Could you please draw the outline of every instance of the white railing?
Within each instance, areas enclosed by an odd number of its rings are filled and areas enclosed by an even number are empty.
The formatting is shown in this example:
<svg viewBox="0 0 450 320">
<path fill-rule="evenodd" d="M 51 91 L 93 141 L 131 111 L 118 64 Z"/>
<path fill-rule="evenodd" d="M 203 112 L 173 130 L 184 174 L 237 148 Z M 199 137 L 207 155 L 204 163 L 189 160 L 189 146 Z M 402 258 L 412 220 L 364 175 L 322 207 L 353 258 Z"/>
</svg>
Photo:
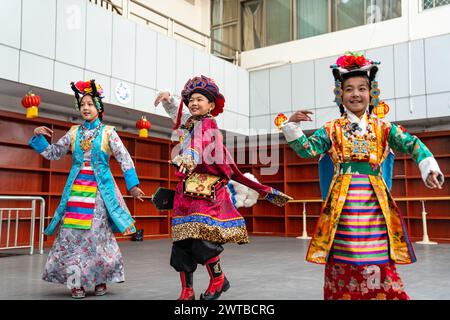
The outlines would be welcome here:
<svg viewBox="0 0 450 320">
<path fill-rule="evenodd" d="M 2 207 L 1 202 L 0 203 L 0 250 L 31 248 L 29 254 L 33 255 L 34 251 L 34 247 L 36 212 L 36 202 L 40 201 L 39 230 L 39 254 L 43 254 L 43 246 L 45 205 L 45 201 L 42 197 L 22 196 L 0 196 L 0 201 L 11 200 L 14 201 L 31 201 L 31 207 L 22 207 L 18 208 L 14 207 Z M 30 241 L 29 245 L 18 245 L 19 226 L 20 220 L 30 220 Z M 2 237 L 3 223 L 6 223 L 6 241 L 3 247 L 2 245 Z M 20 217 L 20 213 L 30 211 L 31 211 L 31 217 Z M 10 246 L 12 232 L 14 239 L 14 245 Z M 11 230 L 11 223 L 14 222 L 14 230 Z M 14 211 L 15 213 L 15 220 L 14 217 Z"/>
<path fill-rule="evenodd" d="M 132 0 L 88 0 L 90 2 L 122 16 L 126 18 L 139 21 L 148 26 L 165 33 L 168 36 L 174 38 L 180 38 L 194 46 L 198 47 L 208 53 L 211 51 L 211 40 L 210 35 L 201 32 L 181 22 L 155 10 L 140 1 Z"/>
<path fill-rule="evenodd" d="M 395 198 L 394 201 L 420 201 L 422 205 L 422 214 L 423 236 L 422 241 L 415 242 L 419 244 L 424 244 L 433 245 L 438 243 L 429 240 L 427 228 L 427 221 L 426 216 L 427 214 L 425 206 L 425 202 L 427 201 L 450 200 L 450 197 L 423 197 L 421 198 L 411 197 L 403 198 Z M 306 218 L 307 216 L 307 212 L 306 207 L 307 203 L 320 203 L 324 202 L 320 199 L 307 199 L 303 200 L 292 200 L 288 203 L 303 203 L 303 210 L 302 214 L 303 220 L 303 226 L 302 235 L 297 237 L 297 239 L 312 239 L 308 236 L 306 226 L 307 222 Z"/>
</svg>

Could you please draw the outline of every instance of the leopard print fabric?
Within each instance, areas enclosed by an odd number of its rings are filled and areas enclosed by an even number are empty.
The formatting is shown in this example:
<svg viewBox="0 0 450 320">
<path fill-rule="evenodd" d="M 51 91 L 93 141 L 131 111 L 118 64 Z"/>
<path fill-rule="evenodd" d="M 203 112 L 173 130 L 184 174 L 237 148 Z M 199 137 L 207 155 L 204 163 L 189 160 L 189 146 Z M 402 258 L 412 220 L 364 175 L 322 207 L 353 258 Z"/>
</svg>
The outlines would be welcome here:
<svg viewBox="0 0 450 320">
<path fill-rule="evenodd" d="M 173 241 L 178 241 L 191 238 L 204 240 L 223 244 L 226 243 L 231 242 L 239 244 L 244 244 L 249 243 L 248 233 L 247 232 L 246 227 L 239 227 L 223 228 L 215 226 L 211 226 L 203 223 L 195 222 L 190 222 L 172 226 L 172 235 Z"/>
</svg>

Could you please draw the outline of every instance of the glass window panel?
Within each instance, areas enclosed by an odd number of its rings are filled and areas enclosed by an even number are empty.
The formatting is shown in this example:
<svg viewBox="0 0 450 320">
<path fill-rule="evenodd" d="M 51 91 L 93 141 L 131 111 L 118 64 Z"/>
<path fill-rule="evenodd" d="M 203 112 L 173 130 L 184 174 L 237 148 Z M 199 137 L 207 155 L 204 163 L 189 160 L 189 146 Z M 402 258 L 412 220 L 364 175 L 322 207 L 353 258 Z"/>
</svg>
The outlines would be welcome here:
<svg viewBox="0 0 450 320">
<path fill-rule="evenodd" d="M 401 16 L 401 0 L 366 0 L 367 4 L 367 8 L 366 12 L 367 16 L 367 23 L 374 23 L 390 19 L 396 18 Z"/>
<path fill-rule="evenodd" d="M 334 13 L 333 15 L 334 19 L 334 31 L 336 31 L 354 27 L 359 26 L 365 24 L 365 0 L 334 0 L 334 7 L 333 5 Z"/>
<path fill-rule="evenodd" d="M 229 25 L 231 26 L 223 27 L 212 30 L 212 44 L 211 42 L 212 49 L 212 53 L 221 54 L 219 55 L 230 57 L 234 57 L 237 50 L 238 50 L 237 45 L 237 25 Z"/>
<path fill-rule="evenodd" d="M 322 34 L 329 32 L 328 23 L 329 25 L 328 16 L 328 0 L 297 0 L 297 29 L 298 38 L 301 39 Z"/>
<path fill-rule="evenodd" d="M 433 4 L 434 0 L 423 0 L 423 9 L 428 9 L 433 7 Z"/>
<path fill-rule="evenodd" d="M 212 0 L 212 25 L 218 25 L 237 20 L 238 18 L 238 8 L 239 0 Z"/>
<path fill-rule="evenodd" d="M 267 30 L 266 45 L 272 45 L 284 42 L 287 42 L 291 40 L 291 0 L 267 0 L 266 3 L 266 26 Z"/>
<path fill-rule="evenodd" d="M 450 4 L 450 0 L 435 0 L 435 5 L 436 7 Z"/>
<path fill-rule="evenodd" d="M 242 3 L 242 22 L 241 26 L 242 38 L 242 50 L 244 51 L 262 47 L 266 45 L 265 43 L 266 31 L 264 20 L 263 0 L 256 0 L 254 1 L 249 1 Z"/>
</svg>

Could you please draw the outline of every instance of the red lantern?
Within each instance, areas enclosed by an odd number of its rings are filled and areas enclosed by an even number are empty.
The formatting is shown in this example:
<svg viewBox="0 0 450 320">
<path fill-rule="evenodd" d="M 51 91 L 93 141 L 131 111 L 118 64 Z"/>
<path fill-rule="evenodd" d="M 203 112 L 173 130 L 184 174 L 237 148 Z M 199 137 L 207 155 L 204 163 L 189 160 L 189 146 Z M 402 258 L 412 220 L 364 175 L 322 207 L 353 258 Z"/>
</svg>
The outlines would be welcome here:
<svg viewBox="0 0 450 320">
<path fill-rule="evenodd" d="M 380 101 L 380 102 L 377 107 L 373 109 L 373 113 L 379 118 L 384 118 L 387 113 L 388 113 L 390 109 L 388 105 L 383 101 Z"/>
<path fill-rule="evenodd" d="M 34 118 L 38 116 L 38 107 L 41 101 L 40 96 L 35 95 L 32 91 L 29 91 L 24 98 L 23 98 L 21 102 L 24 108 L 25 106 L 26 110 L 26 117 L 29 118 Z"/>
<path fill-rule="evenodd" d="M 145 116 L 142 116 L 136 123 L 136 128 L 139 129 L 139 137 L 142 137 L 147 138 L 148 136 L 148 131 L 151 127 L 151 124 L 149 120 L 147 120 Z"/>
</svg>

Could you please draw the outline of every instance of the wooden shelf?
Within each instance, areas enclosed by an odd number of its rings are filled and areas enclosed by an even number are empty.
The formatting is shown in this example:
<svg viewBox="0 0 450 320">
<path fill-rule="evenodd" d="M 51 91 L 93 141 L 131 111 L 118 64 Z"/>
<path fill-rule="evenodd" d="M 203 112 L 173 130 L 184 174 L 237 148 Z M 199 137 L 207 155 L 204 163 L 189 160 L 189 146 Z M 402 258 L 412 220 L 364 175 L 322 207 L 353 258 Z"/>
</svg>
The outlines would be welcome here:
<svg viewBox="0 0 450 320">
<path fill-rule="evenodd" d="M 318 160 L 314 161 L 309 161 L 294 163 L 286 163 L 286 165 L 287 167 L 292 166 L 296 166 L 309 165 L 313 164 L 318 165 Z"/>
<path fill-rule="evenodd" d="M 429 220 L 450 220 L 450 216 L 431 216 L 428 214 L 427 213 L 426 219 Z M 417 220 L 421 220 L 423 219 L 422 216 L 404 216 L 405 219 Z"/>
<path fill-rule="evenodd" d="M 287 217 L 290 218 L 303 218 L 303 215 L 289 215 L 288 213 Z M 306 218 L 317 218 L 321 215 L 314 215 L 308 214 L 307 213 Z"/>
<path fill-rule="evenodd" d="M 316 201 L 306 204 L 307 229 L 310 235 L 318 219 L 323 203 L 321 198 L 318 175 L 318 157 L 301 160 L 287 144 L 272 147 L 268 145 L 265 149 L 271 149 L 268 153 L 279 152 L 278 163 L 262 164 L 259 157 L 256 164 L 247 163 L 237 165 L 244 172 L 249 171 L 255 175 L 260 182 L 276 188 L 294 197 L 299 202 L 290 202 L 282 209 L 262 200 L 252 207 L 239 210 L 246 220 L 249 233 L 253 235 L 270 236 L 297 236 L 301 235 L 303 203 L 308 198 Z M 35 126 L 46 125 L 54 130 L 53 143 L 69 129 L 72 123 L 47 118 L 26 119 L 23 114 L 0 111 L 0 148 L 6 152 L 6 159 L 0 167 L 3 172 L 3 191 L 0 183 L 0 194 L 7 195 L 28 196 L 33 195 L 45 197 L 46 203 L 45 222 L 49 223 L 61 197 L 66 177 L 70 171 L 72 161 L 71 156 L 67 156 L 58 161 L 45 160 L 27 145 Z M 408 155 L 396 153 L 394 175 L 395 198 L 400 209 L 407 223 L 411 238 L 422 238 L 421 218 L 421 200 L 426 200 L 427 219 L 429 220 L 428 231 L 431 239 L 450 242 L 450 200 L 437 197 L 447 195 L 448 183 L 438 192 L 424 187 L 417 167 Z M 168 161 L 173 147 L 178 143 L 158 138 L 140 138 L 135 134 L 119 132 L 137 168 L 140 180 L 147 192 L 159 185 L 173 188 L 178 182 Z M 150 202 L 151 194 L 144 196 L 144 203 L 135 199 L 124 190 L 125 185 L 123 175 L 118 164 L 113 161 L 111 166 L 128 208 L 141 229 L 145 230 L 144 239 L 169 238 L 171 233 L 171 211 L 159 212 Z M 449 175 L 450 153 L 447 147 L 450 136 L 450 130 L 417 134 L 425 143 L 429 142 L 431 149 L 437 151 L 435 155 L 448 181 Z M 260 175 L 260 168 L 278 166 L 278 172 L 273 176 Z M 253 159 L 249 154 L 257 155 L 257 147 L 247 147 L 238 149 L 246 150 L 246 160 Z M 131 236 L 124 237 L 117 233 L 117 238 L 121 240 L 130 240 Z M 55 237 L 47 237 L 46 247 L 50 245 Z M 29 231 L 22 230 L 25 237 Z M 12 141 L 10 132 L 15 133 Z"/>
<path fill-rule="evenodd" d="M 276 218 L 283 219 L 285 218 L 283 214 L 283 216 L 279 215 L 261 215 L 257 213 L 254 213 L 253 216 L 255 218 Z"/>
<path fill-rule="evenodd" d="M 168 158 L 167 160 L 163 159 L 159 159 L 149 158 L 137 156 L 132 156 L 133 159 L 148 162 L 155 162 L 164 164 L 168 164 Z"/>
<path fill-rule="evenodd" d="M 0 139 L 0 144 L 14 146 L 18 146 L 30 148 L 27 142 L 15 141 L 8 140 L 2 139 Z M 31 136 L 30 137 L 31 139 Z"/>
<path fill-rule="evenodd" d="M 72 158 L 69 154 L 57 161 L 48 161 L 29 147 L 28 142 L 32 135 L 34 128 L 41 125 L 45 125 L 54 130 L 54 136 L 51 141 L 55 143 L 74 124 L 57 120 L 45 118 L 27 119 L 21 114 L 5 111 L 0 111 L 0 146 L 5 154 L 5 159 L 0 166 L 0 170 L 3 170 L 3 189 L 0 184 L 0 194 L 16 196 L 42 196 L 46 201 L 45 222 L 49 223 L 59 203 L 66 180 L 72 166 Z M 160 184 L 169 185 L 173 179 L 169 175 L 169 166 L 168 162 L 172 145 L 172 141 L 156 138 L 140 138 L 134 134 L 119 131 L 119 135 L 126 146 L 134 162 L 144 168 L 149 168 L 139 179 L 149 187 Z M 134 199 L 123 190 L 123 196 L 130 212 L 135 220 L 142 224 L 145 233 L 144 237 L 149 239 L 164 238 L 170 237 L 170 211 L 165 211 L 161 214 L 156 213 L 154 206 L 146 201 L 151 200 L 151 195 L 143 196 L 146 202 L 142 203 Z M 118 163 L 113 160 L 110 168 L 117 173 L 113 174 L 121 190 L 125 187 L 124 178 Z M 55 237 L 45 237 L 47 246 L 51 245 Z M 28 230 L 18 230 L 24 237 L 29 237 Z M 118 239 L 131 239 L 131 237 L 124 237 L 118 234 Z M 11 140 L 11 132 L 14 132 L 14 140 Z M 16 163 L 15 158 L 21 160 Z M 27 220 L 31 218 L 19 218 Z"/>
<path fill-rule="evenodd" d="M 170 216 L 166 215 L 135 215 L 137 214 L 131 216 L 134 218 L 167 218 Z"/>
<path fill-rule="evenodd" d="M 16 166 L 4 165 L 0 165 L 0 169 L 9 170 L 25 171 L 36 172 L 49 172 L 52 170 L 49 168 L 42 167 L 36 168 L 30 167 Z"/>
<path fill-rule="evenodd" d="M 49 192 L 45 192 L 27 191 L 0 191 L 0 195 L 15 196 L 45 196 L 49 195 Z"/>
<path fill-rule="evenodd" d="M 168 183 L 169 179 L 169 178 L 154 177 L 148 176 L 138 176 L 139 180 L 143 180 L 158 181 L 167 181 Z"/>
</svg>

